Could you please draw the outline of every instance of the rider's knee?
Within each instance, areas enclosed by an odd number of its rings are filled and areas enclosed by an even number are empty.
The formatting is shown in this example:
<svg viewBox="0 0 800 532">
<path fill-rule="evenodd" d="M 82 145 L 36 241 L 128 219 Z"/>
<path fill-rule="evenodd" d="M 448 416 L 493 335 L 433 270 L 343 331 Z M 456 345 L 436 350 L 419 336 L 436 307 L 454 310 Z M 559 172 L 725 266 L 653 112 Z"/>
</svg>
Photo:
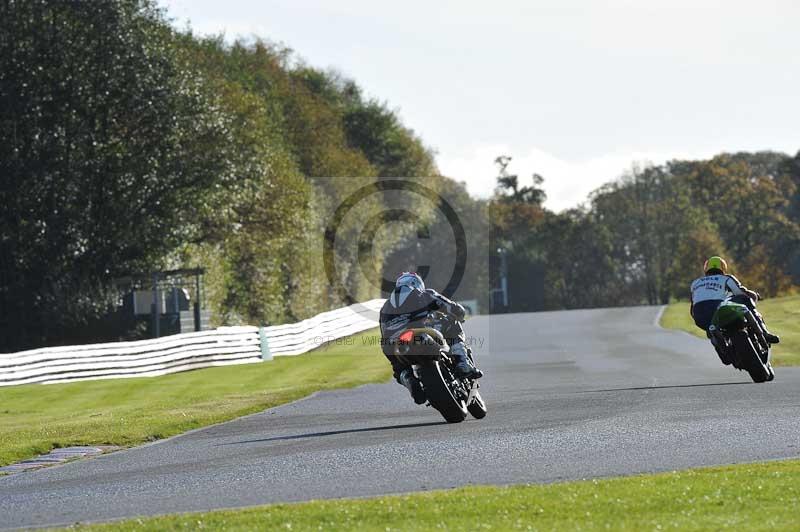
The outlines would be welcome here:
<svg viewBox="0 0 800 532">
<path fill-rule="evenodd" d="M 450 349 L 452 353 L 458 356 L 467 356 L 466 344 L 462 341 L 457 341 L 452 344 Z"/>
</svg>

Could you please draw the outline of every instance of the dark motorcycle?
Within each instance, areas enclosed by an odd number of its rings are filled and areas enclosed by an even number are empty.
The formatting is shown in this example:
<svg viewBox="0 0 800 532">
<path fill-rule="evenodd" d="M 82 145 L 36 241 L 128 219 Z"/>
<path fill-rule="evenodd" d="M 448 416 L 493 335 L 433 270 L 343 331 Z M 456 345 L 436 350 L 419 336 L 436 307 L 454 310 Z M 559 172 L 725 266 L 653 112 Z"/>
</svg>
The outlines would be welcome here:
<svg viewBox="0 0 800 532">
<path fill-rule="evenodd" d="M 727 299 L 718 307 L 709 330 L 718 353 L 724 363 L 733 365 L 737 369 L 747 371 L 754 382 L 760 383 L 773 380 L 775 375 L 770 362 L 770 345 L 767 341 L 759 321 L 748 306 Z"/>
<path fill-rule="evenodd" d="M 454 370 L 454 362 L 449 353 L 450 349 L 442 332 L 447 326 L 448 316 L 440 312 L 431 312 L 418 326 L 405 329 L 393 337 L 392 342 L 394 346 L 393 355 L 399 358 L 404 364 L 412 367 L 415 375 L 420 381 L 429 405 L 438 410 L 448 423 L 458 423 L 464 421 L 468 413 L 478 420 L 484 418 L 487 413 L 486 405 L 478 390 L 479 384 L 474 379 L 457 377 Z M 472 363 L 472 351 L 468 349 L 468 357 Z"/>
</svg>

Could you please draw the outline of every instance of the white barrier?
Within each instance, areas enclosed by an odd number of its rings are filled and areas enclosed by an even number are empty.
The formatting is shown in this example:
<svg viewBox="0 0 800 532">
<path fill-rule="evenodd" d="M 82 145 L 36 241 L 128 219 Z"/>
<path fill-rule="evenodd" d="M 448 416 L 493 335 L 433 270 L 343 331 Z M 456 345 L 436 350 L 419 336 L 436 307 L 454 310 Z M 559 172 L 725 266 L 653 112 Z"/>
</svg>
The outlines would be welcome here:
<svg viewBox="0 0 800 532">
<path fill-rule="evenodd" d="M 182 334 L 142 341 L 45 348 L 0 355 L 0 386 L 39 383 L 47 384 L 83 380 L 156 376 L 205 367 L 259 362 L 275 356 L 299 355 L 330 341 L 372 328 L 377 327 L 377 313 L 385 300 L 376 299 L 367 302 L 326 312 L 294 324 L 258 328 L 253 326 L 223 327 L 214 330 Z"/>
</svg>

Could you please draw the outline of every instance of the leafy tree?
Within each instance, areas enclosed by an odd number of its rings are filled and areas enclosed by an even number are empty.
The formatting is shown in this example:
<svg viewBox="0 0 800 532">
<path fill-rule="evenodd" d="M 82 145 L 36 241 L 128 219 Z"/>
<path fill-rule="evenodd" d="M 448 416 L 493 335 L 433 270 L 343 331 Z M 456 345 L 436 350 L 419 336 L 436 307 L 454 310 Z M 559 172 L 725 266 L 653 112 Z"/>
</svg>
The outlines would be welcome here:
<svg viewBox="0 0 800 532">
<path fill-rule="evenodd" d="M 335 249 L 337 269 L 345 285 L 345 297 L 328 282 L 322 263 L 323 250 L 319 240 L 337 208 L 357 189 L 374 183 L 380 161 L 366 145 L 356 145 L 350 137 L 371 138 L 384 133 L 348 122 L 348 112 L 363 105 L 359 86 L 335 73 L 316 70 L 294 60 L 289 50 L 258 40 L 227 45 L 219 38 L 197 39 L 186 34 L 185 45 L 193 55 L 192 62 L 202 66 L 205 76 L 215 80 L 227 107 L 247 97 L 252 110 L 241 112 L 230 109 L 244 125 L 232 137 L 249 146 L 270 146 L 266 149 L 239 148 L 239 152 L 252 153 L 255 161 L 264 161 L 264 183 L 268 183 L 274 212 L 272 217 L 287 220 L 278 233 L 273 229 L 256 235 L 246 230 L 218 232 L 217 263 L 231 262 L 232 267 L 211 276 L 211 293 L 216 313 L 223 322 L 252 321 L 272 322 L 301 318 L 334 306 L 376 296 L 377 281 L 387 256 L 406 234 L 396 228 L 378 231 L 366 257 L 361 255 L 361 223 L 387 209 L 398 208 L 390 194 L 370 196 L 358 204 L 358 216 L 346 218 L 338 228 Z M 209 219 L 216 218 L 237 200 L 226 192 L 220 196 L 222 202 L 210 211 Z M 306 185 L 291 210 L 279 209 L 299 181 Z M 399 205 L 426 218 L 434 206 L 409 204 L 407 200 Z M 394 135 L 407 133 L 393 114 L 387 123 Z M 393 160 L 401 166 L 413 167 L 402 153 Z M 292 243 L 282 251 L 269 244 L 278 240 Z M 247 254 L 232 251 L 233 235 L 242 235 L 236 249 Z M 256 277 L 263 279 L 257 288 L 248 286 Z M 248 181 L 258 190 L 261 181 L 252 178 Z"/>
<path fill-rule="evenodd" d="M 69 332 L 106 312 L 109 301 L 105 296 L 115 276 L 152 269 L 166 252 L 193 233 L 197 213 L 202 209 L 202 195 L 213 183 L 224 187 L 233 177 L 229 159 L 228 121 L 191 68 L 182 62 L 171 45 L 172 32 L 155 6 L 146 0 L 123 0 L 116 2 L 6 2 L 0 5 L 0 170 L 0 200 L 4 206 L 0 220 L 0 284 L 0 313 L 3 317 L 1 349 L 10 350 L 69 339 Z"/>
<path fill-rule="evenodd" d="M 673 163 L 673 172 L 691 192 L 694 203 L 705 210 L 718 227 L 723 241 L 731 256 L 754 286 L 762 286 L 765 295 L 773 295 L 784 289 L 790 282 L 784 276 L 789 272 L 794 250 L 800 246 L 800 229 L 797 219 L 793 220 L 791 198 L 796 194 L 797 186 L 790 176 L 780 170 L 785 167 L 773 153 L 760 154 L 722 154 L 708 161 Z"/>
<path fill-rule="evenodd" d="M 538 174 L 532 174 L 533 185 L 520 187 L 517 175 L 508 174 L 508 167 L 512 159 L 511 157 L 503 155 L 496 158 L 495 162 L 499 167 L 499 171 L 497 191 L 500 200 L 510 202 L 535 205 L 541 207 L 546 199 L 546 194 L 542 188 L 538 188 L 544 183 L 544 178 Z"/>
<path fill-rule="evenodd" d="M 502 261 L 498 253 L 505 253 L 508 267 L 509 303 L 507 311 L 516 312 L 539 310 L 544 306 L 544 260 L 543 249 L 537 233 L 545 218 L 546 212 L 542 205 L 545 198 L 544 192 L 539 186 L 544 180 L 535 173 L 532 186 L 519 187 L 518 176 L 509 173 L 508 168 L 511 158 L 507 156 L 500 156 L 494 160 L 500 169 L 497 179 L 498 185 L 488 210 L 492 229 L 491 242 L 492 255 L 491 284 L 494 288 L 500 285 L 500 269 Z"/>
<path fill-rule="evenodd" d="M 404 127 L 395 113 L 389 110 L 386 106 L 375 101 L 364 102 L 359 98 L 351 98 L 352 102 L 347 107 L 344 117 L 344 126 L 349 145 L 363 152 L 372 165 L 376 166 L 379 177 L 428 177 L 438 174 L 432 155 L 412 131 Z"/>
<path fill-rule="evenodd" d="M 593 208 L 600 222 L 613 232 L 614 242 L 612 256 L 615 261 L 625 266 L 624 275 L 628 280 L 626 284 L 649 304 L 664 304 L 677 294 L 683 295 L 690 280 L 697 276 L 696 264 L 686 264 L 686 258 L 695 254 L 696 250 L 691 244 L 702 242 L 719 241 L 716 228 L 705 210 L 694 205 L 691 190 L 683 181 L 675 179 L 664 167 L 634 168 L 627 176 L 598 190 L 593 196 Z M 719 246 L 709 254 L 721 253 Z M 708 235 L 702 238 L 688 238 L 701 234 Z"/>
<path fill-rule="evenodd" d="M 785 184 L 787 195 L 790 195 L 790 204 L 787 210 L 787 216 L 794 224 L 800 224 L 800 151 L 793 157 L 785 159 L 780 168 L 779 174 L 786 177 L 788 184 Z M 794 284 L 800 284 L 800 246 L 787 249 L 787 261 Z M 791 194 L 788 194 L 791 190 L 795 191 Z"/>
<path fill-rule="evenodd" d="M 613 233 L 607 226 L 598 223 L 594 214 L 586 209 L 572 209 L 558 214 L 548 213 L 538 232 L 545 259 L 544 305 L 549 309 L 598 307 L 632 304 L 619 271 L 623 266 L 613 260 Z"/>
</svg>

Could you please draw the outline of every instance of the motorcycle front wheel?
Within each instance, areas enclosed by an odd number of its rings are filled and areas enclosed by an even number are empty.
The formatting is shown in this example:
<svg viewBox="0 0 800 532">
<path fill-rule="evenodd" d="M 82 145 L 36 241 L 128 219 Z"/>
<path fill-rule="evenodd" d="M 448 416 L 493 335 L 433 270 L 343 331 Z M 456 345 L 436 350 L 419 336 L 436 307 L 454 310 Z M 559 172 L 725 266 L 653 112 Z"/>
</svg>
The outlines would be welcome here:
<svg viewBox="0 0 800 532">
<path fill-rule="evenodd" d="M 479 392 L 476 393 L 473 399 L 470 403 L 467 408 L 470 414 L 476 419 L 483 419 L 487 414 L 487 410 L 485 402 Z"/>
<path fill-rule="evenodd" d="M 746 331 L 742 330 L 735 333 L 732 339 L 733 343 L 740 366 L 750 374 L 752 380 L 757 383 L 762 383 L 769 380 L 769 373 L 760 356 L 758 350 L 753 343 Z"/>
</svg>

